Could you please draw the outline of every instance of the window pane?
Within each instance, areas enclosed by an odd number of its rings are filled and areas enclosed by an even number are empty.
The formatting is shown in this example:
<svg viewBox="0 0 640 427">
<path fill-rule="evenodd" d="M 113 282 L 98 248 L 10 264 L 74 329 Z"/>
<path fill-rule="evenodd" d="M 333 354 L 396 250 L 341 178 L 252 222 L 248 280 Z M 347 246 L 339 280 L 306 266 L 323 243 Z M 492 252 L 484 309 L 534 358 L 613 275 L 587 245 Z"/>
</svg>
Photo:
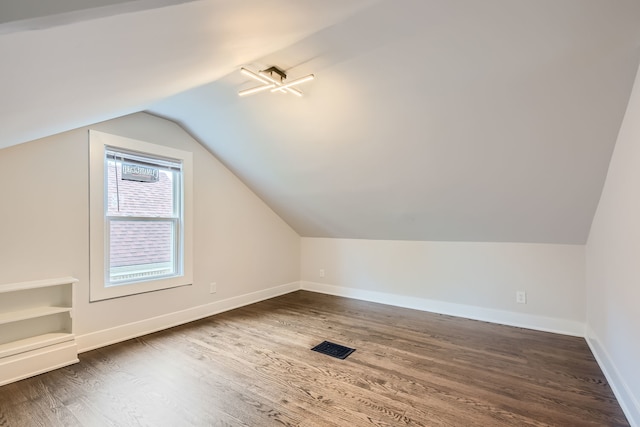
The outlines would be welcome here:
<svg viewBox="0 0 640 427">
<path fill-rule="evenodd" d="M 176 208 L 177 204 L 175 198 L 174 171 L 158 168 L 158 180 L 154 182 L 141 182 L 123 178 L 123 170 L 121 161 L 108 160 L 107 165 L 107 216 L 137 216 L 160 217 L 173 217 L 177 215 Z"/>
<path fill-rule="evenodd" d="M 167 220 L 143 221 L 111 220 L 109 230 L 109 283 L 114 284 L 142 280 L 177 274 L 175 262 L 175 249 L 174 226 L 173 221 Z"/>
</svg>

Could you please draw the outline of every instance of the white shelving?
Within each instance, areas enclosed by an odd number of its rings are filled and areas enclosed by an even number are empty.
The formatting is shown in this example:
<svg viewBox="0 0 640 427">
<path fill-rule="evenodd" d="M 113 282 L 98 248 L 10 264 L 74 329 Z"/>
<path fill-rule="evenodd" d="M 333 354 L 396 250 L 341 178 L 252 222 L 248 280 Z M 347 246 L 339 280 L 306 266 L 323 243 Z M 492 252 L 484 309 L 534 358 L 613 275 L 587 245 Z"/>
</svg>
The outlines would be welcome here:
<svg viewBox="0 0 640 427">
<path fill-rule="evenodd" d="M 57 307 L 38 307 L 4 313 L 0 313 L 0 325 L 8 323 L 17 322 L 24 320 L 46 316 L 59 313 L 69 312 L 73 309 L 70 307 Z"/>
<path fill-rule="evenodd" d="M 55 279 L 0 285 L 0 385 L 5 384 L 78 362 L 73 323 L 73 310 L 75 294 L 74 285 L 79 281 L 71 276 Z"/>
</svg>

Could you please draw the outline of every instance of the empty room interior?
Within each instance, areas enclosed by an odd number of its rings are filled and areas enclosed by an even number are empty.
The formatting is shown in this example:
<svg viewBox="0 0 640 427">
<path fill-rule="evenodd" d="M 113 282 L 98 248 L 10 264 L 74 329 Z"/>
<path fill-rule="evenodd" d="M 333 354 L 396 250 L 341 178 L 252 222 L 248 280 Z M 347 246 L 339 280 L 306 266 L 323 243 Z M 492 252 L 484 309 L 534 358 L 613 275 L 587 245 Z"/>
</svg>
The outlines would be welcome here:
<svg viewBox="0 0 640 427">
<path fill-rule="evenodd" d="M 640 426 L 640 99 L 640 3 L 636 0 L 242 0 L 4 0 L 0 6 L 0 426 Z"/>
</svg>

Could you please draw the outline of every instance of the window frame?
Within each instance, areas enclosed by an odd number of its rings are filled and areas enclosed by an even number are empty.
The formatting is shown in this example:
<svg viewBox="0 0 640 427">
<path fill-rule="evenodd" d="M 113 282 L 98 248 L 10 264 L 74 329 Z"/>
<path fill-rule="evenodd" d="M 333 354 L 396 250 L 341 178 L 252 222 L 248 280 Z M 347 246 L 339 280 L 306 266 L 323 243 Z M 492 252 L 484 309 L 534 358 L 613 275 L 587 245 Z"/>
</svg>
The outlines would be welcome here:
<svg viewBox="0 0 640 427">
<path fill-rule="evenodd" d="M 193 284 L 192 241 L 192 153 L 170 147 L 137 140 L 89 129 L 89 153 L 90 251 L 90 302 L 99 301 Z M 174 250 L 179 250 L 180 254 L 174 253 L 174 257 L 182 258 L 182 265 L 176 265 L 176 275 L 140 280 L 124 283 L 109 283 L 108 276 L 107 254 L 109 254 L 109 226 L 112 221 L 108 219 L 107 202 L 106 172 L 107 161 L 105 154 L 108 149 L 119 150 L 145 156 L 179 160 L 182 164 L 181 180 L 182 190 L 182 208 L 178 219 L 179 225 Z M 115 220 L 139 220 L 140 217 L 124 216 Z M 160 216 L 157 220 L 168 220 Z"/>
</svg>

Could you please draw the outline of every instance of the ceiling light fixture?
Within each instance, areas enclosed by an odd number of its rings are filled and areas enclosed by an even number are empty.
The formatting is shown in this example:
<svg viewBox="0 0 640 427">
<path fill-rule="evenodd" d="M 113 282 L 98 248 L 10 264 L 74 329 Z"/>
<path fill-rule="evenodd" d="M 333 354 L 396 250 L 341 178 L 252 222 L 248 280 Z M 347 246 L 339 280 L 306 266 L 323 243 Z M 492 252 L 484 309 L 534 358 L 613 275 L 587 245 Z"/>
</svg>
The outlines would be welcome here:
<svg viewBox="0 0 640 427">
<path fill-rule="evenodd" d="M 274 87 L 276 85 L 272 84 L 264 84 L 266 85 L 255 87 L 250 89 L 242 90 L 238 92 L 239 96 L 244 96 L 252 94 L 266 90 Z"/>
<path fill-rule="evenodd" d="M 271 89 L 270 92 L 290 93 L 301 97 L 303 92 L 293 86 L 312 80 L 316 77 L 312 74 L 293 80 L 289 82 L 285 82 L 287 76 L 284 71 L 274 66 L 264 70 L 255 73 L 245 68 L 241 68 L 241 73 L 250 77 L 262 83 L 262 85 L 252 88 L 239 91 L 238 94 L 241 96 L 249 95 L 269 89 Z"/>
</svg>

